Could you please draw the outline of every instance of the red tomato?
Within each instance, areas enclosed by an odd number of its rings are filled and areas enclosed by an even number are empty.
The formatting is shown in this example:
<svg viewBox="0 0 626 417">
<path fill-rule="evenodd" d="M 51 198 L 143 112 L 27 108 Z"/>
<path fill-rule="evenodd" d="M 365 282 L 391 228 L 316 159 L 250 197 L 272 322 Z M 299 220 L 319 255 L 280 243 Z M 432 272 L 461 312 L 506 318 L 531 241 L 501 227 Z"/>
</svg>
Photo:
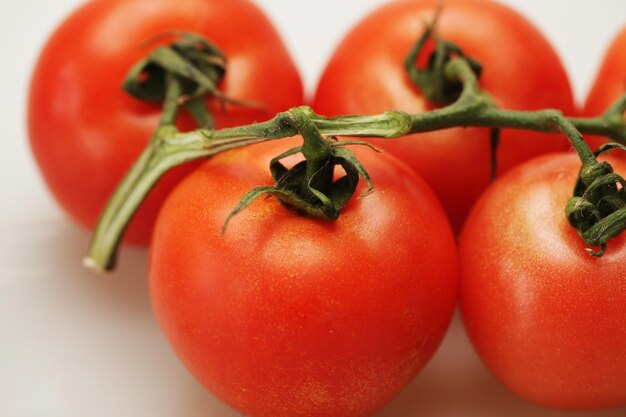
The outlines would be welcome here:
<svg viewBox="0 0 626 417">
<path fill-rule="evenodd" d="M 490 1 L 445 0 L 436 31 L 442 38 L 456 43 L 470 56 L 481 62 L 484 69 L 480 84 L 502 108 L 520 110 L 555 108 L 571 113 L 574 107 L 568 78 L 559 59 L 542 34 L 520 15 L 506 7 Z M 391 2 L 376 11 L 354 28 L 336 50 L 320 80 L 313 106 L 317 112 L 325 115 L 378 113 L 391 108 L 417 114 L 434 108 L 411 82 L 404 68 L 404 60 L 440 4 L 440 0 L 404 0 Z M 431 185 L 442 202 L 454 228 L 459 230 L 474 201 L 490 182 L 490 142 L 488 129 L 459 128 L 407 137 L 391 141 L 375 140 L 376 145 L 383 147 L 409 164 Z M 499 174 L 539 153 L 569 149 L 569 144 L 563 137 L 509 130 L 504 130 L 499 151 Z"/>
<path fill-rule="evenodd" d="M 606 254 L 600 258 L 594 258 L 585 252 L 585 245 L 575 229 L 568 224 L 564 209 L 572 193 L 580 163 L 574 154 L 559 154 L 540 157 L 522 165 L 497 181 L 478 201 L 467 221 L 460 240 L 461 276 L 460 303 L 467 331 L 477 351 L 491 371 L 510 389 L 525 399 L 544 406 L 572 409 L 598 409 L 626 405 L 626 234 L 609 240 Z M 617 173 L 626 174 L 626 161 L 609 159 Z"/>
<path fill-rule="evenodd" d="M 107 199 L 157 127 L 161 111 L 161 106 L 135 100 L 122 91 L 121 86 L 128 71 L 155 46 L 141 47 L 151 38 L 172 30 L 182 30 L 201 34 L 217 45 L 228 59 L 227 73 L 221 84 L 221 91 L 229 98 L 264 103 L 270 113 L 229 106 L 223 111 L 215 99 L 209 103 L 218 127 L 244 124 L 271 117 L 275 112 L 300 104 L 302 97 L 302 87 L 299 75 L 275 29 L 259 9 L 247 0 L 92 0 L 66 19 L 49 40 L 38 61 L 31 84 L 28 114 L 28 123 L 31 145 L 46 182 L 58 201 L 72 218 L 87 228 L 92 229 Z M 127 241 L 147 244 L 160 205 L 173 186 L 197 165 L 190 164 L 168 173 L 143 204 L 128 230 Z M 195 126 L 188 117 L 179 124 L 179 128 L 187 130 Z"/>
<path fill-rule="evenodd" d="M 620 97 L 626 93 L 626 26 L 611 43 L 588 96 L 583 112 L 584 116 L 597 116 L 601 115 Z M 606 141 L 605 138 L 593 136 L 586 137 L 593 150 Z"/>
<path fill-rule="evenodd" d="M 220 232 L 223 222 L 247 190 L 269 180 L 268 161 L 286 149 L 284 144 L 269 143 L 216 156 L 181 182 L 166 201 L 159 216 L 152 241 L 149 267 L 151 298 L 157 318 L 179 357 L 203 384 L 230 405 L 251 417 L 348 417 L 369 415 L 393 397 L 424 365 L 440 343 L 453 312 L 456 295 L 457 258 L 454 238 L 443 211 L 429 187 L 403 164 L 389 156 L 354 149 L 372 176 L 376 192 L 363 199 L 351 199 L 336 222 L 305 218 L 286 209 L 274 199 L 260 199 L 231 220 L 224 236 Z M 362 183 L 356 193 L 365 191 Z"/>
</svg>

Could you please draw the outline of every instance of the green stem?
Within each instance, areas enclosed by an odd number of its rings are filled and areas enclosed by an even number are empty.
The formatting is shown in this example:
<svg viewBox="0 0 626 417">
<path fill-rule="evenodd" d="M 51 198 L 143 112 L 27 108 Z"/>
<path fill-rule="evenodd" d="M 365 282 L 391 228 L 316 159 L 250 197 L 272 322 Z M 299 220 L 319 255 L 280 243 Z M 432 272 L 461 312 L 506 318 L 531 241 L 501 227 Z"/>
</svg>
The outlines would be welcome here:
<svg viewBox="0 0 626 417">
<path fill-rule="evenodd" d="M 93 235 L 88 254 L 83 260 L 83 264 L 90 269 L 100 272 L 114 269 L 116 253 L 125 228 L 137 209 L 159 178 L 169 170 L 174 167 L 196 159 L 206 158 L 229 150 L 247 146 L 267 140 L 263 138 L 235 138 L 231 140 L 210 140 L 200 131 L 183 134 L 179 133 L 165 136 L 157 135 L 158 139 L 151 141 L 127 175 L 122 181 L 105 208 Z"/>
<path fill-rule="evenodd" d="M 168 126 L 174 126 L 180 109 L 180 100 L 184 93 L 182 85 L 178 77 L 169 72 L 166 75 L 166 93 L 163 105 L 163 110 L 159 125 L 160 128 Z"/>
<path fill-rule="evenodd" d="M 141 156 L 115 192 L 103 214 L 94 234 L 85 265 L 99 271 L 113 268 L 115 254 L 125 227 L 141 202 L 161 175 L 174 166 L 199 158 L 206 158 L 225 151 L 268 140 L 294 136 L 301 130 L 312 132 L 322 141 L 324 136 L 380 137 L 391 138 L 417 133 L 456 127 L 474 126 L 481 127 L 522 129 L 549 133 L 562 132 L 568 137 L 584 162 L 592 162 L 596 160 L 578 132 L 607 135 L 626 144 L 626 125 L 620 110 L 626 106 L 626 98 L 621 98 L 605 117 L 589 119 L 567 119 L 557 110 L 525 111 L 515 111 L 496 109 L 488 96 L 479 91 L 476 75 L 464 58 L 456 58 L 447 63 L 445 70 L 448 78 L 462 83 L 463 89 L 457 101 L 449 106 L 429 112 L 413 115 L 398 111 L 390 111 L 377 115 L 343 116 L 328 118 L 316 114 L 306 107 L 280 113 L 269 121 L 219 130 L 202 129 L 187 133 L 177 133 L 171 123 L 178 109 L 177 83 L 169 82 L 163 123 Z M 320 155 L 308 155 L 314 158 Z"/>
<path fill-rule="evenodd" d="M 129 221 L 154 185 L 165 172 L 176 166 L 192 160 L 208 157 L 226 150 L 245 146 L 262 140 L 214 140 L 208 146 L 201 130 L 184 134 L 180 133 L 174 125 L 181 107 L 181 98 L 184 94 L 180 78 L 167 72 L 166 79 L 166 92 L 163 104 L 163 112 L 157 130 L 148 143 L 145 149 L 125 176 L 107 204 L 93 234 L 88 255 L 83 260 L 84 266 L 97 271 L 105 271 L 114 268 L 117 249 Z"/>
<path fill-rule="evenodd" d="M 307 162 L 304 182 L 301 186 L 301 195 L 308 195 L 310 187 L 321 190 L 325 190 L 332 184 L 333 178 L 334 167 L 328 164 L 328 162 L 331 152 L 331 144 L 330 140 L 323 137 L 314 123 L 311 118 L 313 111 L 308 108 L 298 108 L 293 110 L 289 113 L 294 127 L 301 135 L 303 139 L 302 153 Z M 316 184 L 312 183 L 314 178 L 316 178 Z"/>
<path fill-rule="evenodd" d="M 149 141 L 145 149 L 126 175 L 108 202 L 93 234 L 89 254 L 83 261 L 84 265 L 98 271 L 108 270 L 114 267 L 116 251 L 124 231 L 130 219 L 153 185 L 164 172 L 160 172 L 155 166 L 155 162 L 165 159 L 160 153 L 161 145 L 169 137 L 179 133 L 174 124 L 180 108 L 179 100 L 183 93 L 182 86 L 177 77 L 168 73 L 166 77 L 166 92 L 163 106 L 163 110 L 158 129 Z M 141 186 L 147 182 L 151 184 L 149 188 Z M 104 265 L 97 260 L 106 259 Z"/>
<path fill-rule="evenodd" d="M 593 118 L 571 118 L 569 119 L 580 132 L 593 135 L 598 135 L 611 138 L 616 141 L 622 144 L 626 144 L 626 122 L 623 115 L 624 111 L 617 115 L 612 114 L 609 112 L 602 116 Z"/>
</svg>

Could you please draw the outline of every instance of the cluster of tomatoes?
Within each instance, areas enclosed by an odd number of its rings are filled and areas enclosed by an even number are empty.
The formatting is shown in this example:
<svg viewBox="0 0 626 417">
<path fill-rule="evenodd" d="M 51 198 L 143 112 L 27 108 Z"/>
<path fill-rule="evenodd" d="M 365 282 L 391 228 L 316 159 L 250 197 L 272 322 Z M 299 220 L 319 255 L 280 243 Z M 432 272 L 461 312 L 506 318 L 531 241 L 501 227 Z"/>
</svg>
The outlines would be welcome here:
<svg viewBox="0 0 626 417">
<path fill-rule="evenodd" d="M 592 258 L 563 213 L 581 165 L 564 136 L 503 129 L 498 157 L 499 179 L 490 186 L 490 145 L 488 128 L 458 128 L 390 140 L 372 140 L 387 153 L 354 150 L 374 181 L 374 194 L 350 201 L 335 223 L 303 217 L 272 199 L 258 201 L 232 220 L 225 235 L 220 232 L 225 218 L 247 190 L 269 181 L 268 161 L 293 145 L 292 139 L 271 142 L 221 154 L 204 163 L 194 162 L 169 172 L 146 199 L 127 230 L 126 242 L 147 245 L 151 235 L 150 291 L 155 314 L 178 355 L 198 380 L 226 402 L 251 417 L 312 416 L 366 416 L 380 408 L 417 374 L 440 345 L 458 300 L 469 337 L 485 363 L 505 385 L 525 399 L 554 408 L 597 409 L 626 405 L 626 236 L 615 237 L 603 258 Z M 144 147 L 159 122 L 160 107 L 128 97 L 118 88 L 129 69 L 147 53 L 137 45 L 163 32 L 183 30 L 201 34 L 218 46 L 229 60 L 220 89 L 231 99 L 263 103 L 272 114 L 303 103 L 301 79 L 278 35 L 261 11 L 248 0 L 92 0 L 68 18 L 50 39 L 35 70 L 30 93 L 29 126 L 32 148 L 50 189 L 72 218 L 91 230 L 109 195 Z M 437 35 L 454 42 L 484 66 L 480 85 L 500 107 L 514 110 L 559 109 L 567 115 L 577 114 L 566 74 L 551 46 L 535 28 L 512 10 L 490 1 L 447 0 L 437 23 Z M 416 114 L 434 108 L 408 79 L 403 64 L 406 55 L 439 5 L 436 0 L 392 1 L 359 23 L 338 47 L 321 78 L 311 107 L 322 115 L 371 114 L 394 109 Z M 583 114 L 598 116 L 624 92 L 626 77 L 626 30 L 611 47 Z M 234 106 L 207 99 L 218 128 L 245 124 L 268 118 L 263 110 Z M 626 158 L 611 157 L 615 171 L 626 174 Z M 193 120 L 183 114 L 179 119 L 180 130 L 194 129 Z M 484 47 L 495 37 L 508 48 Z"/>
</svg>

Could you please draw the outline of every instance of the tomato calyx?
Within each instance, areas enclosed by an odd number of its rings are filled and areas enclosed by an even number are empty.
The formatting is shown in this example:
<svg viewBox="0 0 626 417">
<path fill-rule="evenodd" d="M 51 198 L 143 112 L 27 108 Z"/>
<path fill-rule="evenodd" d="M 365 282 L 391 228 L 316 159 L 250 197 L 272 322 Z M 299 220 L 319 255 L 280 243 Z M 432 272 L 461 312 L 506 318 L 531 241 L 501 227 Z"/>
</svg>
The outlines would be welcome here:
<svg viewBox="0 0 626 417">
<path fill-rule="evenodd" d="M 439 15 L 439 11 L 434 20 L 426 29 L 417 41 L 407 56 L 404 64 L 408 75 L 412 82 L 420 91 L 422 95 L 432 103 L 438 105 L 449 105 L 457 101 L 463 91 L 464 86 L 460 81 L 452 79 L 446 74 L 446 68 L 449 62 L 457 57 L 465 60 L 477 79 L 481 77 L 482 67 L 478 61 L 464 54 L 461 48 L 455 44 L 439 37 L 436 33 L 436 21 Z M 428 54 L 426 67 L 418 67 L 420 56 L 431 48 L 434 42 L 434 49 Z"/>
<path fill-rule="evenodd" d="M 360 176 L 367 183 L 368 189 L 358 197 L 368 196 L 374 189 L 369 174 L 353 153 L 345 147 L 351 145 L 364 145 L 376 151 L 381 151 L 365 141 L 337 141 L 334 136 L 324 137 L 312 120 L 315 115 L 309 107 L 300 107 L 292 109 L 284 115 L 284 122 L 295 129 L 303 138 L 303 146 L 290 149 L 270 161 L 270 170 L 275 183 L 271 186 L 261 186 L 253 189 L 246 194 L 225 220 L 222 230 L 223 234 L 231 218 L 246 208 L 255 200 L 263 195 L 275 197 L 286 207 L 302 215 L 327 220 L 337 220 L 341 210 L 355 194 Z M 286 158 L 301 153 L 305 158 L 289 169 L 281 161 Z M 335 169 L 339 165 L 346 174 L 335 180 Z"/>
<path fill-rule="evenodd" d="M 138 99 L 153 102 L 164 102 L 168 100 L 168 85 L 173 79 L 180 85 L 178 95 L 174 98 L 177 106 L 186 108 L 201 128 L 214 128 L 213 119 L 205 103 L 206 97 L 211 96 L 216 98 L 223 104 L 228 103 L 243 107 L 263 108 L 259 104 L 233 100 L 221 93 L 217 86 L 224 76 L 227 69 L 227 59 L 218 47 L 201 36 L 192 33 L 175 31 L 170 33 L 165 33 L 148 41 L 147 43 L 155 42 L 164 37 L 173 36 L 177 39 L 168 46 L 159 46 L 132 68 L 125 79 L 122 88 L 129 94 Z"/>
<path fill-rule="evenodd" d="M 449 105 L 458 101 L 464 91 L 465 85 L 461 80 L 451 78 L 445 70 L 452 59 L 464 59 L 475 80 L 479 80 L 482 73 L 482 65 L 476 60 L 466 55 L 460 47 L 453 43 L 443 39 L 436 34 L 436 22 L 441 13 L 441 7 L 437 12 L 433 22 L 428 25 L 407 56 L 404 63 L 405 69 L 412 82 L 429 101 L 436 105 Z M 490 130 L 490 145 L 491 157 L 490 178 L 494 181 L 497 171 L 497 155 L 500 142 L 500 129 L 495 128 Z M 429 47 L 434 42 L 434 48 L 428 56 L 427 65 L 421 69 L 418 65 L 419 58 Z"/>
<path fill-rule="evenodd" d="M 574 197 L 567 203 L 566 212 L 569 223 L 576 228 L 586 244 L 593 246 L 601 246 L 598 252 L 588 248 L 587 252 L 593 256 L 600 257 L 605 253 L 609 239 L 618 235 L 626 230 L 626 180 L 616 173 L 608 162 L 599 162 L 583 163 L 574 192 Z M 616 148 L 626 152 L 626 146 L 614 143 L 609 143 L 602 146 L 595 152 L 596 157 L 607 150 Z"/>
</svg>

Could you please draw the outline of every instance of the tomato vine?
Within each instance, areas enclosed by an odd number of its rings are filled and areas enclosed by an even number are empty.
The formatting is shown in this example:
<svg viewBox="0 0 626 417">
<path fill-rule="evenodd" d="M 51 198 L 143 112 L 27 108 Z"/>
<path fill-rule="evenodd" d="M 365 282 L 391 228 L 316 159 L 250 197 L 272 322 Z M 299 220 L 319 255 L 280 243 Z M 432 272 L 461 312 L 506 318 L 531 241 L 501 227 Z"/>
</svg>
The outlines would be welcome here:
<svg viewBox="0 0 626 417">
<path fill-rule="evenodd" d="M 515 111 L 497 108 L 487 93 L 478 87 L 479 65 L 455 47 L 435 38 L 440 45 L 438 49 L 446 54 L 444 62 L 438 61 L 429 77 L 438 77 L 442 89 L 456 84 L 459 88 L 453 102 L 445 107 L 422 113 L 412 115 L 399 111 L 389 111 L 376 115 L 353 115 L 328 118 L 317 114 L 306 106 L 279 113 L 270 121 L 223 129 L 200 129 L 186 133 L 177 133 L 165 111 L 164 121 L 148 146 L 110 200 L 96 229 L 84 265 L 95 270 L 102 271 L 113 268 L 116 251 L 125 226 L 143 199 L 162 174 L 173 167 L 195 159 L 206 158 L 228 150 L 270 140 L 291 137 L 299 133 L 305 135 L 305 147 L 312 130 L 319 146 L 329 146 L 323 136 L 341 136 L 394 138 L 409 134 L 462 126 L 480 126 L 494 129 L 507 128 L 522 129 L 548 133 L 563 133 L 569 139 L 583 163 L 582 183 L 592 190 L 597 188 L 598 173 L 611 174 L 611 168 L 605 163 L 599 164 L 580 133 L 599 134 L 626 144 L 626 124 L 622 115 L 626 108 L 626 96 L 619 99 L 603 116 L 591 118 L 567 118 L 559 111 L 550 109 L 535 111 Z M 570 219 L 588 245 L 601 246 L 600 253 L 590 252 L 599 255 L 603 254 L 608 239 L 626 229 L 625 209 L 620 206 L 600 217 L 597 210 L 589 214 L 586 196 L 591 193 L 583 190 L 568 207 Z M 180 87 L 175 76 L 165 75 L 167 89 L 164 95 L 164 109 L 178 108 L 180 96 L 176 92 Z M 418 53 L 425 38 L 433 35 L 427 30 L 409 56 L 408 62 Z M 614 173 L 600 180 L 620 184 L 624 181 Z M 339 208 L 329 208 L 325 201 L 326 213 L 336 213 Z M 202 85 L 202 79 L 190 79 L 198 86 Z M 613 186 L 614 193 L 623 192 L 621 187 Z M 274 195 L 280 194 L 275 190 L 263 190 Z M 305 176 L 307 182 L 317 169 Z M 307 125 L 308 133 L 302 130 L 301 125 Z M 587 172 L 593 172 L 592 178 L 587 178 Z M 320 215 L 330 219 L 336 215 Z"/>
</svg>

